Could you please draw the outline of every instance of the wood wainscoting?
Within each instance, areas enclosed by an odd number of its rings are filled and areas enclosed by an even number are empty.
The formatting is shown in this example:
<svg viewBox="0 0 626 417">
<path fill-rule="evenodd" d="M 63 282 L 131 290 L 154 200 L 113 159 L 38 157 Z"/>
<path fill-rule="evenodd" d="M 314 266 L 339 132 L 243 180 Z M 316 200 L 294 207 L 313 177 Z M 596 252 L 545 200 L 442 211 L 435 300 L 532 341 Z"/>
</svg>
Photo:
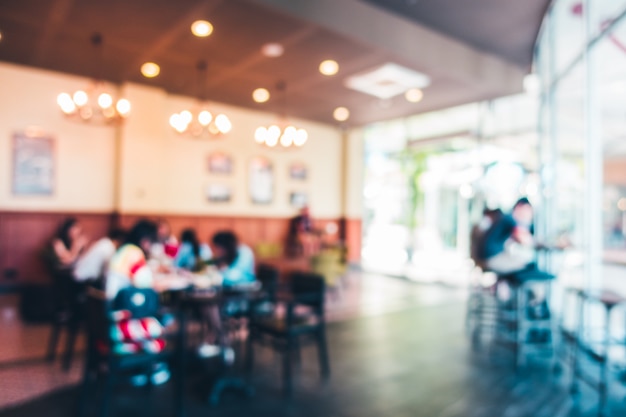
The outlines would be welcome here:
<svg viewBox="0 0 626 417">
<path fill-rule="evenodd" d="M 194 228 L 201 240 L 207 242 L 217 230 L 233 230 L 243 242 L 253 247 L 260 243 L 283 243 L 288 230 L 289 218 L 271 218 L 152 214 L 79 213 L 73 212 L 30 212 L 0 211 L 0 290 L 24 284 L 48 282 L 49 278 L 41 259 L 41 251 L 54 233 L 59 224 L 68 217 L 74 217 L 78 219 L 86 233 L 93 239 L 104 236 L 113 224 L 128 228 L 140 218 L 165 219 L 171 226 L 173 233 L 178 236 L 184 228 Z M 348 254 L 350 262 L 357 262 L 360 256 L 361 240 L 361 221 L 357 219 L 348 219 L 344 221 L 345 227 L 345 241 L 348 248 Z M 328 241 L 338 242 L 340 238 L 340 225 L 343 219 L 315 219 L 315 228 L 322 230 L 336 231 L 326 236 Z"/>
<path fill-rule="evenodd" d="M 48 282 L 49 278 L 42 260 L 42 251 L 62 222 L 69 217 L 74 217 L 78 219 L 87 234 L 95 239 L 106 234 L 110 227 L 112 220 L 112 213 L 84 213 L 62 212 L 18 212 L 0 211 L 0 289 L 27 283 L 41 283 Z"/>
</svg>

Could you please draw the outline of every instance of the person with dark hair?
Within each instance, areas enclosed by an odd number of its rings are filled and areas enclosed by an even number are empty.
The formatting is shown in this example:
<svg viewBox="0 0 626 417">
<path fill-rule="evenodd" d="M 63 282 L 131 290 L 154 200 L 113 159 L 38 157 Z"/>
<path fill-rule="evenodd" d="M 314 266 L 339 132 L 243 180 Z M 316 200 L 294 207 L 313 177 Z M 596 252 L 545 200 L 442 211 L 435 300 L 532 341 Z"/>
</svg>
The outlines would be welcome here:
<svg viewBox="0 0 626 417">
<path fill-rule="evenodd" d="M 160 219 L 155 222 L 156 232 L 156 238 L 150 249 L 150 258 L 162 261 L 166 260 L 169 261 L 177 255 L 178 246 L 178 242 L 175 236 L 172 234 L 170 224 L 164 219 Z"/>
<path fill-rule="evenodd" d="M 212 239 L 213 252 L 216 265 L 218 266 L 223 277 L 223 285 L 226 287 L 241 284 L 251 283 L 255 281 L 255 264 L 254 253 L 247 245 L 239 243 L 235 234 L 229 231 L 222 231 L 215 234 Z"/>
<path fill-rule="evenodd" d="M 491 227 L 495 223 L 500 219 L 503 214 L 501 209 L 492 209 L 485 207 L 483 211 L 481 220 L 472 227 L 470 238 L 470 256 L 477 266 L 484 267 L 484 260 L 482 257 L 481 251 L 483 246 L 483 241 L 487 232 Z"/>
<path fill-rule="evenodd" d="M 181 235 L 181 243 L 178 249 L 174 262 L 174 267 L 195 271 L 200 270 L 212 256 L 211 248 L 206 244 L 199 242 L 195 230 L 191 229 L 185 229 Z"/>
<path fill-rule="evenodd" d="M 511 214 L 500 216 L 485 233 L 482 244 L 481 258 L 485 260 L 485 264 L 488 269 L 500 274 L 508 274 L 523 270 L 531 265 L 534 260 L 534 240 L 532 234 L 533 210 L 532 206 L 527 198 L 521 198 L 514 204 Z"/>
<path fill-rule="evenodd" d="M 123 245 L 114 254 L 109 264 L 105 286 L 105 292 L 108 299 L 113 300 L 114 308 L 118 309 L 114 314 L 122 316 L 118 322 L 111 326 L 111 335 L 114 340 L 112 349 L 120 353 L 140 351 L 159 352 L 164 348 L 165 342 L 160 336 L 166 326 L 163 322 L 155 317 L 145 317 L 140 320 L 135 320 L 125 304 L 133 301 L 126 298 L 123 289 L 130 287 L 143 288 L 153 288 L 153 276 L 152 271 L 147 264 L 147 258 L 152 246 L 157 240 L 157 224 L 148 220 L 139 220 L 126 235 Z M 166 363 L 156 363 L 150 376 L 151 384 L 157 385 L 167 381 L 170 377 L 169 369 Z M 146 385 L 148 376 L 143 373 L 131 377 L 131 384 L 136 385 Z"/>
<path fill-rule="evenodd" d="M 309 208 L 305 206 L 300 209 L 299 214 L 290 220 L 286 243 L 286 252 L 289 257 L 308 256 L 313 255 L 319 251 L 319 239 L 318 234 L 314 228 Z"/>
<path fill-rule="evenodd" d="M 74 279 L 81 282 L 89 280 L 95 280 L 105 277 L 107 266 L 116 251 L 124 241 L 126 234 L 124 230 L 120 229 L 112 229 L 107 236 L 100 239 L 90 246 L 88 250 L 79 258 L 74 269 Z"/>
<path fill-rule="evenodd" d="M 155 223 L 147 220 L 139 220 L 130 230 L 126 236 L 124 243 L 116 252 L 109 263 L 105 288 L 107 297 L 112 300 L 122 288 L 133 286 L 140 288 L 147 288 L 152 287 L 153 281 L 152 271 L 147 265 L 146 259 L 152 245 L 157 240 L 157 227 Z"/>
<path fill-rule="evenodd" d="M 72 270 L 77 260 L 85 247 L 87 243 L 87 239 L 77 219 L 72 217 L 66 219 L 59 227 L 52 240 L 51 244 L 53 259 L 56 269 L 61 270 Z"/>
</svg>

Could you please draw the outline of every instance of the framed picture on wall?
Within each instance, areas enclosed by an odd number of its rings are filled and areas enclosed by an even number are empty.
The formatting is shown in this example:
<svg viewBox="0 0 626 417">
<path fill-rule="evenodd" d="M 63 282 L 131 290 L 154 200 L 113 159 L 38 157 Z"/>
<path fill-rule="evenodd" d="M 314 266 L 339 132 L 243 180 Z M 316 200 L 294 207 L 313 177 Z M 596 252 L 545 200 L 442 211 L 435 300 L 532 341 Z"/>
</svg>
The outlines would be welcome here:
<svg viewBox="0 0 626 417">
<path fill-rule="evenodd" d="M 218 203 L 229 203 L 232 199 L 232 187 L 228 185 L 224 184 L 209 184 L 206 188 L 206 197 L 209 202 Z"/>
<path fill-rule="evenodd" d="M 233 161 L 230 155 L 220 152 L 213 152 L 208 157 L 208 169 L 210 173 L 214 174 L 218 174 L 227 175 L 232 173 L 233 169 Z"/>
<path fill-rule="evenodd" d="M 255 157 L 250 161 L 249 172 L 249 190 L 251 201 L 255 204 L 271 204 L 273 200 L 274 188 L 273 166 L 270 160 L 264 157 Z"/>
<path fill-rule="evenodd" d="M 55 156 L 54 154 L 55 142 L 54 138 L 39 131 L 30 131 L 26 131 L 13 134 L 12 189 L 14 195 L 50 196 L 54 194 L 55 172 Z"/>
<path fill-rule="evenodd" d="M 289 197 L 290 205 L 293 207 L 298 208 L 302 208 L 308 205 L 308 194 L 304 192 L 299 191 L 297 192 L 291 192 Z"/>
<path fill-rule="evenodd" d="M 293 162 L 289 167 L 289 175 L 290 179 L 295 180 L 306 180 L 308 175 L 308 172 L 307 167 L 304 163 L 298 162 Z"/>
</svg>

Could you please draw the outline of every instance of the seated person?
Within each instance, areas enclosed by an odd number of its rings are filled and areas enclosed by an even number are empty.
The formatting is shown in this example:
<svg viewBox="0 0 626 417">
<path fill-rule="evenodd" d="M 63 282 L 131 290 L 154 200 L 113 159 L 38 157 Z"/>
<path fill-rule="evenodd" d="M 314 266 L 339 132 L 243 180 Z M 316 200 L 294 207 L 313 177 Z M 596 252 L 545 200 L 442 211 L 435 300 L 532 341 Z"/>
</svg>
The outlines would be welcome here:
<svg viewBox="0 0 626 417">
<path fill-rule="evenodd" d="M 111 329 L 111 336 L 114 341 L 113 350 L 118 354 L 136 353 L 140 351 L 153 352 L 158 352 L 164 349 L 166 343 L 161 337 L 164 327 L 159 319 L 152 317 L 134 318 L 129 303 L 135 301 L 124 299 L 125 291 L 128 287 L 149 288 L 153 287 L 153 274 L 146 261 L 147 255 L 157 237 L 157 226 L 153 222 L 146 220 L 139 220 L 131 229 L 127 235 L 123 245 L 119 248 L 110 261 L 106 278 L 105 289 L 106 297 L 115 302 L 117 311 L 113 313 L 113 318 L 116 322 Z M 156 385 L 166 382 L 170 377 L 169 369 L 165 363 L 156 363 L 151 376 L 151 382 Z M 132 385 L 144 385 L 148 382 L 145 374 L 132 376 L 131 381 Z"/>
<path fill-rule="evenodd" d="M 510 215 L 501 215 L 484 234 L 482 245 L 481 256 L 487 268 L 498 274 L 511 274 L 525 269 L 533 265 L 534 257 L 534 240 L 532 234 L 532 227 L 533 209 L 527 198 L 521 198 L 514 206 Z"/>
<path fill-rule="evenodd" d="M 118 292 L 125 287 L 134 286 L 140 288 L 151 288 L 153 284 L 153 279 L 152 272 L 146 262 L 147 257 L 152 245 L 156 240 L 156 235 L 157 227 L 153 222 L 146 220 L 140 220 L 133 227 L 127 235 L 123 245 L 117 251 L 113 256 L 109 264 L 106 280 L 105 290 L 107 298 L 114 299 Z"/>
<path fill-rule="evenodd" d="M 235 234 L 229 231 L 223 231 L 215 234 L 212 238 L 214 261 L 223 277 L 223 286 L 228 287 L 240 284 L 253 283 L 255 280 L 255 264 L 254 253 L 247 245 L 239 243 Z"/>
<path fill-rule="evenodd" d="M 223 279 L 222 284 L 224 288 L 253 283 L 256 279 L 254 253 L 247 245 L 239 243 L 235 234 L 229 231 L 222 231 L 215 234 L 212 238 L 212 243 L 214 258 L 211 263 L 215 264 L 219 269 Z M 243 301 L 228 301 L 220 308 L 214 304 L 203 308 L 202 313 L 206 318 L 211 326 L 219 345 L 204 344 L 201 349 L 203 356 L 210 356 L 223 351 L 225 360 L 230 364 L 234 359 L 234 351 L 229 347 L 230 343 L 229 338 L 222 325 L 222 316 L 232 316 L 246 310 L 249 306 Z"/>
<path fill-rule="evenodd" d="M 178 247 L 178 242 L 175 236 L 171 232 L 170 224 L 165 219 L 160 219 L 155 223 L 156 231 L 156 236 L 155 240 L 152 244 L 149 253 L 149 257 L 163 262 L 170 261 L 176 255 Z"/>
<path fill-rule="evenodd" d="M 73 275 L 75 280 L 81 282 L 92 280 L 96 280 L 104 277 L 109 263 L 114 254 L 121 245 L 125 238 L 125 232 L 120 229 L 112 229 L 107 236 L 100 239 L 90 246 L 88 250 L 79 258 L 74 269 Z"/>
<path fill-rule="evenodd" d="M 485 208 L 483 211 L 483 215 L 480 221 L 472 227 L 470 238 L 470 256 L 477 266 L 484 268 L 484 259 L 481 258 L 481 251 L 483 247 L 483 243 L 486 233 L 494 223 L 498 221 L 503 214 L 500 209 L 493 209 Z"/>
<path fill-rule="evenodd" d="M 53 238 L 50 244 L 50 253 L 49 260 L 53 268 L 57 271 L 72 271 L 77 261 L 85 247 L 88 241 L 77 219 L 73 218 L 67 218 L 60 226 Z"/>
<path fill-rule="evenodd" d="M 212 259 L 212 253 L 210 247 L 206 244 L 199 242 L 196 233 L 193 229 L 187 229 L 182 232 L 180 245 L 174 261 L 174 266 L 180 268 L 192 271 L 197 271 L 202 269 L 208 260 Z"/>
<path fill-rule="evenodd" d="M 319 242 L 316 232 L 313 227 L 313 224 L 308 207 L 304 206 L 300 211 L 300 214 L 290 220 L 289 228 L 288 232 L 286 245 L 287 255 L 291 257 L 306 256 L 311 256 L 319 251 Z"/>
</svg>

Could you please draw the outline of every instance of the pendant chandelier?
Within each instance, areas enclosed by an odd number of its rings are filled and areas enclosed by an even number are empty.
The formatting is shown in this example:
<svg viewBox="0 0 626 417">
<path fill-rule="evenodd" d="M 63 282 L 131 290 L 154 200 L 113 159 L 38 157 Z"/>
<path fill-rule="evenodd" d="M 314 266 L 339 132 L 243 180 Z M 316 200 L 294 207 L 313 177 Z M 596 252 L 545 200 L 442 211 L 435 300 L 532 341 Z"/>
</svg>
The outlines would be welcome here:
<svg viewBox="0 0 626 417">
<path fill-rule="evenodd" d="M 57 96 L 57 103 L 64 115 L 70 119 L 97 124 L 112 124 L 119 123 L 125 119 L 130 113 L 131 109 L 131 103 L 126 99 L 117 97 L 109 90 L 104 82 L 95 80 L 87 88 L 75 91 L 71 93 L 63 92 Z M 99 64 L 97 68 L 102 68 L 102 44 L 103 40 L 101 34 L 95 33 L 91 38 L 91 42 L 97 52 Z"/>
<path fill-rule="evenodd" d="M 284 122 L 282 123 L 258 127 L 255 132 L 255 141 L 260 144 L 268 147 L 273 148 L 279 145 L 284 148 L 288 148 L 292 146 L 299 147 L 303 146 L 306 142 L 308 138 L 308 134 L 306 130 L 302 128 L 297 128 Z"/>
<path fill-rule="evenodd" d="M 201 94 L 200 101 L 193 109 L 185 109 L 170 116 L 169 123 L 174 130 L 181 135 L 186 135 L 196 137 L 200 137 L 208 134 L 209 136 L 216 137 L 229 133 L 232 129 L 232 124 L 229 118 L 224 113 L 214 114 L 210 111 L 207 103 L 204 103 L 202 99 L 205 94 Z M 199 92 L 203 88 L 206 78 L 207 63 L 204 60 L 197 63 Z"/>
<path fill-rule="evenodd" d="M 254 137 L 255 141 L 259 144 L 271 148 L 295 148 L 302 147 L 308 139 L 308 132 L 303 128 L 298 128 L 289 122 L 284 114 L 287 107 L 285 98 L 286 84 L 283 82 L 279 82 L 276 87 L 277 91 L 281 93 L 282 101 L 283 114 L 277 123 L 267 126 L 260 126 L 256 129 Z"/>
</svg>

